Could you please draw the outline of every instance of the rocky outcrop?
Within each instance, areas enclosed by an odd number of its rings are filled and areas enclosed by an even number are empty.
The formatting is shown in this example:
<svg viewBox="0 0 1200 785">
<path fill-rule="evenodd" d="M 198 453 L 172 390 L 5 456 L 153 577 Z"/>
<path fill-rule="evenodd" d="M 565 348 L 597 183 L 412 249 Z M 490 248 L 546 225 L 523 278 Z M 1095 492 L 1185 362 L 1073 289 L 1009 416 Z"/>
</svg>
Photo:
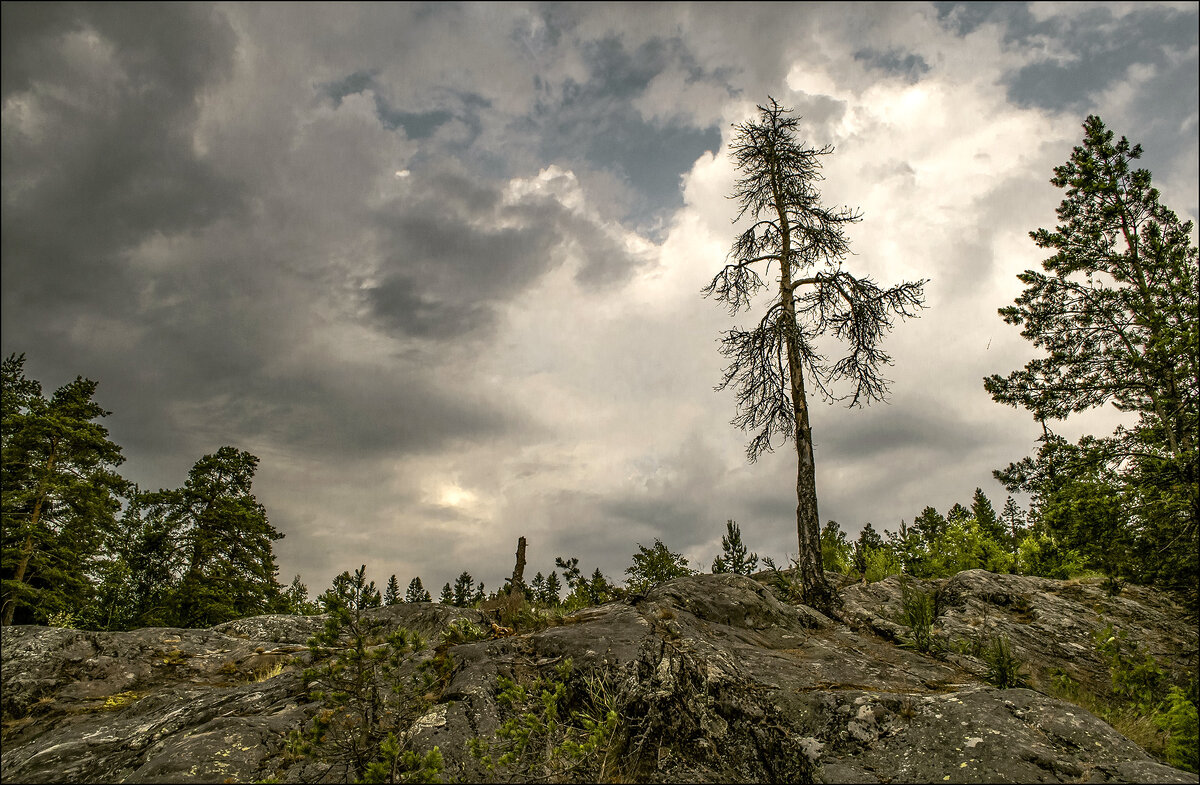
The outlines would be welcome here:
<svg viewBox="0 0 1200 785">
<path fill-rule="evenodd" d="M 1195 670 L 1198 644 L 1195 618 L 1168 595 L 1145 587 L 1125 586 L 1118 597 L 1109 596 L 1098 581 L 1060 580 L 993 573 L 978 569 L 961 572 L 946 580 L 909 581 L 910 587 L 932 593 L 937 611 L 935 626 L 940 642 L 947 646 L 946 658 L 974 675 L 982 675 L 988 667 L 979 656 L 968 653 L 996 638 L 1007 639 L 1015 655 L 1023 661 L 1032 685 L 1048 686 L 1056 676 L 1066 675 L 1093 693 L 1101 694 L 1111 686 L 1108 667 L 1098 654 L 1095 633 L 1111 624 L 1115 634 L 1125 629 L 1140 650 L 1152 655 L 1168 671 Z M 897 622 L 901 611 L 905 580 L 894 575 L 878 583 L 848 586 L 842 593 L 847 620 L 858 629 L 899 641 L 905 636 L 905 628 Z"/>
<path fill-rule="evenodd" d="M 760 583 L 735 575 L 698 575 L 669 582 L 630 602 L 585 609 L 541 630 L 456 644 L 434 705 L 408 729 L 407 740 L 416 749 L 440 748 L 448 775 L 463 781 L 490 779 L 466 749 L 469 738 L 493 736 L 506 710 L 496 702 L 498 677 L 528 678 L 570 659 L 580 672 L 600 673 L 619 696 L 621 716 L 608 775 L 635 781 L 1017 782 L 1196 782 L 1195 776 L 1160 764 L 1091 713 L 1030 689 L 999 690 L 981 681 L 979 659 L 952 652 L 942 660 L 896 645 L 901 588 L 897 579 L 843 589 L 845 622 L 780 602 Z M 301 675 L 308 640 L 324 618 L 269 616 L 229 623 L 209 630 L 146 629 L 123 634 L 27 627 L 2 630 L 4 739 L 0 770 L 5 781 L 153 782 L 300 781 L 314 777 L 310 763 L 285 753 L 287 733 L 310 722 L 322 706 L 306 700 Z M 1153 651 L 1169 656 L 1196 649 L 1194 626 L 1183 630 L 1174 618 L 1183 611 L 1156 593 L 1134 588 L 1111 600 L 1093 585 L 969 571 L 928 587 L 938 591 L 938 627 L 947 638 L 1004 633 L 1035 675 L 1060 666 L 1083 680 L 1100 680 L 1103 670 L 1090 635 L 1107 621 L 1129 626 Z M 391 625 L 417 630 L 432 640 L 459 618 L 492 629 L 480 612 L 418 602 L 376 610 Z"/>
</svg>

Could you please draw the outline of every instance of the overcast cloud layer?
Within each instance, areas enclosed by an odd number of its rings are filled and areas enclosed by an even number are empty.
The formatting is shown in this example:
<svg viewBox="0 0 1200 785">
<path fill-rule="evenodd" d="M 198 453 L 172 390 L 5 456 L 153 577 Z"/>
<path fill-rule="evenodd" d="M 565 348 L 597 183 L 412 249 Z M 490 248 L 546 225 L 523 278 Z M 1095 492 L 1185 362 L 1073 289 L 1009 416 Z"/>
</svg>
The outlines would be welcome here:
<svg viewBox="0 0 1200 785">
<path fill-rule="evenodd" d="M 887 5 L 205 5 L 3 4 L 3 353 L 26 352 L 28 371 L 50 391 L 80 374 L 97 379 L 112 438 L 125 448 L 124 474 L 145 488 L 178 487 L 197 458 L 229 443 L 261 457 L 256 492 L 285 538 L 277 545 L 283 583 L 298 571 L 317 593 L 339 572 L 365 562 L 376 581 L 419 575 L 432 592 L 465 569 L 494 589 L 511 570 L 516 537 L 529 537 L 530 574 L 569 554 L 620 579 L 633 551 L 657 537 L 707 570 L 727 518 L 739 520 L 750 549 L 779 558 L 795 550 L 794 456 L 789 445 L 747 466 L 730 393 L 720 393 L 719 332 L 744 323 L 698 293 L 720 266 L 734 236 L 730 131 L 770 95 L 803 114 L 806 139 L 837 148 L 826 160 L 825 202 L 862 208 L 849 267 L 888 283 L 929 277 L 927 311 L 890 335 L 892 402 L 858 410 L 818 404 L 813 414 L 821 516 L 854 533 L 867 521 L 889 529 L 931 504 L 943 511 L 981 485 L 999 507 L 1005 496 L 990 471 L 1032 452 L 1039 429 L 1028 415 L 992 403 L 980 379 L 1024 365 L 1033 348 L 995 314 L 1021 290 L 1015 275 L 1042 259 L 1026 233 L 1055 221 L 1051 168 L 1067 159 L 1089 112 L 1138 143 L 1167 205 L 1194 221 L 1198 211 L 1197 4 Z M 1095 412 L 1061 426 L 1065 435 L 1112 428 L 1116 412 Z"/>
</svg>

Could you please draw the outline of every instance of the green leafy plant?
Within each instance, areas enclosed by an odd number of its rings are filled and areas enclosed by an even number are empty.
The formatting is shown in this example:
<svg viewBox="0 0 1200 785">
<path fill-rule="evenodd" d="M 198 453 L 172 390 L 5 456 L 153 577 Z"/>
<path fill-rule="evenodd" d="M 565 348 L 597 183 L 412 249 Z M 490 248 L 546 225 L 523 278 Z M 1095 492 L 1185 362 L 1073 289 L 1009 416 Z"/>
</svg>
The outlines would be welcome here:
<svg viewBox="0 0 1200 785">
<path fill-rule="evenodd" d="M 1063 671 L 1052 672 L 1047 692 L 1085 708 L 1111 724 L 1116 730 L 1168 764 L 1195 772 L 1197 757 L 1196 677 L 1194 672 L 1169 674 L 1149 655 L 1142 651 L 1137 643 L 1129 640 L 1124 630 L 1116 631 L 1110 623 L 1095 633 L 1097 651 L 1109 666 L 1111 687 L 1100 694 L 1093 693 Z M 1169 683 L 1181 679 L 1186 680 L 1186 686 Z"/>
<path fill-rule="evenodd" d="M 628 576 L 628 586 L 631 591 L 646 591 L 655 586 L 675 578 L 693 574 L 695 571 L 689 568 L 687 559 L 680 554 L 669 551 L 661 539 L 656 538 L 653 547 L 647 548 L 638 543 L 638 553 L 633 554 L 631 566 L 624 571 Z"/>
<path fill-rule="evenodd" d="M 549 674 L 539 674 L 527 685 L 502 675 L 497 681 L 497 703 L 505 718 L 492 741 L 477 737 L 468 741 L 468 750 L 492 778 L 511 780 L 538 780 L 561 781 L 580 777 L 594 781 L 605 781 L 616 775 L 617 753 L 614 742 L 620 717 L 617 693 L 606 679 L 597 673 L 578 673 L 568 658 Z"/>
<path fill-rule="evenodd" d="M 1169 764 L 1196 773 L 1200 767 L 1198 756 L 1198 720 L 1197 707 L 1185 690 L 1178 686 L 1172 686 L 1165 701 L 1166 709 L 1154 718 L 1158 727 L 1167 733 L 1168 737 L 1165 747 L 1165 755 Z"/>
<path fill-rule="evenodd" d="M 76 628 L 80 621 L 79 616 L 73 612 L 64 610 L 52 613 L 48 616 L 47 625 L 51 627 L 62 628 Z"/>
<path fill-rule="evenodd" d="M 867 552 L 865 560 L 865 568 L 864 577 L 867 582 L 876 582 L 892 575 L 899 575 L 903 573 L 903 563 L 889 547 L 881 547 Z"/>
<path fill-rule="evenodd" d="M 829 520 L 821 530 L 821 548 L 822 566 L 824 571 L 846 574 L 851 570 L 852 548 L 846 537 L 845 533 L 841 531 L 837 521 Z"/>
<path fill-rule="evenodd" d="M 369 763 L 363 777 L 358 781 L 364 783 L 439 783 L 443 781 L 441 777 L 444 769 L 444 760 L 438 746 L 423 754 L 410 749 L 406 749 L 393 732 L 388 732 L 387 736 L 380 744 L 380 758 Z"/>
<path fill-rule="evenodd" d="M 488 639 L 491 635 L 479 626 L 465 619 L 460 618 L 450 623 L 442 633 L 442 640 L 444 644 L 451 646 Z"/>
<path fill-rule="evenodd" d="M 763 564 L 772 572 L 768 577 L 768 585 L 779 600 L 786 603 L 803 603 L 803 585 L 796 577 L 798 566 L 796 560 L 792 558 L 792 565 L 790 569 L 786 570 L 780 568 L 771 557 L 762 557 Z"/>
<path fill-rule="evenodd" d="M 1140 714 L 1150 714 L 1162 698 L 1162 690 L 1165 684 L 1166 675 L 1153 657 L 1141 651 L 1136 643 L 1128 641 L 1126 629 L 1114 633 L 1113 625 L 1109 624 L 1095 634 L 1098 651 L 1109 664 L 1113 696 L 1120 702 L 1134 706 Z"/>
</svg>

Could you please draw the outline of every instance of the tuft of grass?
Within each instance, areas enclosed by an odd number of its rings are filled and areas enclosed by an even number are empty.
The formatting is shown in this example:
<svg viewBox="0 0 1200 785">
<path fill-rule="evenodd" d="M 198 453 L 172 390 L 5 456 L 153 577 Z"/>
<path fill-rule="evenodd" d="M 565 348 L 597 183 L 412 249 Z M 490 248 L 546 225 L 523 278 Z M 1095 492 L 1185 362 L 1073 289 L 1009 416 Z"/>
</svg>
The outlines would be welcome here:
<svg viewBox="0 0 1200 785">
<path fill-rule="evenodd" d="M 1006 636 L 998 636 L 993 638 L 981 655 L 989 667 L 984 676 L 985 680 L 991 684 L 1001 689 L 1020 687 L 1028 685 L 1028 679 L 1024 669 L 1024 662 L 1012 652 L 1010 641 Z"/>
<path fill-rule="evenodd" d="M 478 626 L 465 619 L 460 618 L 449 624 L 442 634 L 442 643 L 451 646 L 482 640 L 486 640 L 491 637 L 489 633 Z"/>
<path fill-rule="evenodd" d="M 280 675 L 283 671 L 284 665 L 284 661 L 278 661 L 273 664 L 265 664 L 255 669 L 254 682 L 261 683 Z"/>
<path fill-rule="evenodd" d="M 933 594 L 918 588 L 911 588 L 907 581 L 901 581 L 901 602 L 902 606 L 899 621 L 910 629 L 909 638 L 902 645 L 925 654 L 936 653 L 942 650 L 944 646 L 935 633 L 934 626 L 936 619 L 936 602 Z"/>
</svg>

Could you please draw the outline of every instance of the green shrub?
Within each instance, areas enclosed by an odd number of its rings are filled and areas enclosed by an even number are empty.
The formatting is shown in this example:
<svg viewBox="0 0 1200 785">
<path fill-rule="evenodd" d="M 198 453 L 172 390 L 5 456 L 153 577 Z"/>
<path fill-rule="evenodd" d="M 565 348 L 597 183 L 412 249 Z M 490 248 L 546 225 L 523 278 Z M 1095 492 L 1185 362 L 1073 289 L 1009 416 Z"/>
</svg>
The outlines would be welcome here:
<svg viewBox="0 0 1200 785">
<path fill-rule="evenodd" d="M 853 554 L 851 546 L 846 537 L 845 533 L 840 530 L 839 524 L 835 521 L 829 520 L 821 530 L 821 542 L 822 566 L 824 571 L 847 574 L 851 571 Z"/>
<path fill-rule="evenodd" d="M 870 550 L 866 554 L 866 567 L 864 575 L 865 580 L 873 583 L 892 575 L 899 575 L 903 573 L 903 563 L 890 548 L 884 547 Z"/>
<path fill-rule="evenodd" d="M 627 584 L 631 591 L 644 592 L 655 586 L 675 578 L 694 574 L 695 571 L 689 568 L 687 559 L 680 554 L 671 552 L 660 539 L 656 538 L 653 547 L 647 548 L 638 543 L 638 553 L 633 554 L 631 566 L 624 571 L 628 575 Z"/>
<path fill-rule="evenodd" d="M 984 677 L 987 682 L 999 688 L 1004 689 L 1025 686 L 1029 683 L 1023 669 L 1024 663 L 1012 652 L 1010 642 L 1006 636 L 998 636 L 993 638 L 988 646 L 983 650 L 982 655 L 988 667 Z"/>
<path fill-rule="evenodd" d="M 347 780 L 377 782 L 436 782 L 442 761 L 438 748 L 422 753 L 408 747 L 407 731 L 433 700 L 435 676 L 409 662 L 410 655 L 426 647 L 423 638 L 402 628 L 387 632 L 386 622 L 365 612 L 376 605 L 374 585 L 365 581 L 363 568 L 328 592 L 330 614 L 322 630 L 309 642 L 313 664 L 303 672 L 309 699 L 324 703 L 309 726 L 290 735 L 287 748 L 290 757 L 310 756 L 343 771 Z"/>
<path fill-rule="evenodd" d="M 1042 532 L 1031 532 L 1022 539 L 1018 546 L 1016 560 L 1016 571 L 1021 574 L 1060 579 L 1065 579 L 1078 573 L 1084 569 L 1084 560 L 1077 552 L 1060 544 L 1053 538 Z"/>
<path fill-rule="evenodd" d="M 768 577 L 767 584 L 777 598 L 782 602 L 792 604 L 803 603 L 803 585 L 796 578 L 798 563 L 794 558 L 792 562 L 792 566 L 787 572 L 779 568 L 771 557 L 763 557 L 762 561 L 771 573 Z"/>
<path fill-rule="evenodd" d="M 1200 767 L 1198 759 L 1198 719 L 1197 708 L 1185 690 L 1177 686 L 1172 686 L 1165 702 L 1166 709 L 1155 718 L 1158 726 L 1169 735 L 1165 747 L 1165 755 L 1170 765 L 1196 773 Z"/>
<path fill-rule="evenodd" d="M 47 625 L 51 627 L 62 628 L 77 628 L 80 623 L 80 618 L 76 613 L 69 611 L 63 610 L 49 614 L 47 621 Z"/>
<path fill-rule="evenodd" d="M 489 633 L 466 619 L 460 618 L 450 623 L 442 633 L 442 642 L 451 646 L 487 639 L 490 637 Z"/>
<path fill-rule="evenodd" d="M 503 675 L 497 679 L 497 704 L 504 719 L 493 740 L 488 741 L 476 736 L 468 742 L 468 750 L 492 778 L 521 781 L 563 781 L 575 779 L 600 782 L 614 776 L 618 757 L 614 742 L 620 714 L 617 695 L 611 684 L 597 673 L 582 674 L 575 672 L 569 658 L 553 670 L 553 675 L 539 674 L 527 686 Z"/>
<path fill-rule="evenodd" d="M 1095 634 L 1099 653 L 1109 664 L 1113 696 L 1118 702 L 1133 706 L 1141 715 L 1150 714 L 1164 696 L 1163 689 L 1166 685 L 1166 675 L 1151 655 L 1140 652 L 1136 642 L 1128 642 L 1126 629 L 1114 633 L 1113 626 L 1109 624 Z"/>
<path fill-rule="evenodd" d="M 1008 572 L 1013 566 L 1014 560 L 1011 554 L 999 543 L 987 536 L 973 518 L 951 520 L 929 546 L 929 552 L 924 568 L 928 577 L 948 577 L 964 570 L 980 568 L 999 573 Z"/>
</svg>

